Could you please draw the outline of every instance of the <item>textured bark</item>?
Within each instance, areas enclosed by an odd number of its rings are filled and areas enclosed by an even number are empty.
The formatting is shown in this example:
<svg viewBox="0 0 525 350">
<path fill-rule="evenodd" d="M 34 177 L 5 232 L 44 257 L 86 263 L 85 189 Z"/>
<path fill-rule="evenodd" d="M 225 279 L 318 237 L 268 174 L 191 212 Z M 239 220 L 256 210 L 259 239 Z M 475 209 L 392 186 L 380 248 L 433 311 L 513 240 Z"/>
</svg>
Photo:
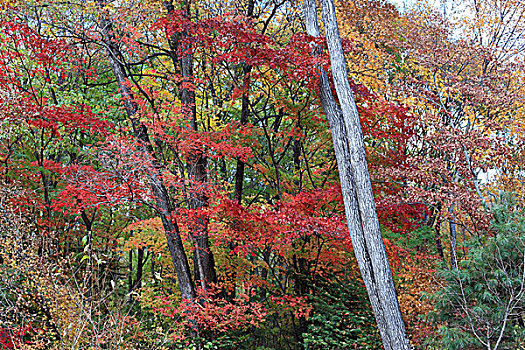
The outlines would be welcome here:
<svg viewBox="0 0 525 350">
<path fill-rule="evenodd" d="M 379 226 L 365 154 L 363 137 L 353 95 L 348 81 L 345 63 L 335 16 L 335 8 L 332 0 L 322 0 L 322 11 L 336 89 L 343 108 L 339 108 L 331 91 L 327 75 L 320 67 L 320 96 L 322 105 L 330 125 L 338 167 L 348 226 L 357 261 L 368 293 L 385 349 L 411 349 L 401 314 L 386 253 Z M 308 34 L 319 37 L 316 4 L 315 0 L 305 0 L 305 21 Z"/>
<path fill-rule="evenodd" d="M 149 184 L 152 189 L 156 203 L 157 209 L 163 225 L 169 249 L 181 292 L 182 297 L 192 301 L 195 297 L 195 293 L 192 279 L 187 257 L 182 242 L 178 225 L 172 218 L 172 206 L 166 189 L 159 175 L 160 165 L 156 159 L 149 137 L 148 132 L 146 127 L 140 123 L 136 115 L 138 110 L 132 93 L 127 83 L 127 75 L 121 60 L 121 56 L 118 49 L 113 45 L 114 39 L 112 32 L 112 23 L 102 15 L 100 27 L 106 46 L 110 65 L 119 87 L 127 114 L 131 122 L 136 139 L 140 142 L 144 154 L 153 156 L 153 168 L 148 175 Z M 101 9 L 105 4 L 105 0 L 98 0 Z"/>
</svg>

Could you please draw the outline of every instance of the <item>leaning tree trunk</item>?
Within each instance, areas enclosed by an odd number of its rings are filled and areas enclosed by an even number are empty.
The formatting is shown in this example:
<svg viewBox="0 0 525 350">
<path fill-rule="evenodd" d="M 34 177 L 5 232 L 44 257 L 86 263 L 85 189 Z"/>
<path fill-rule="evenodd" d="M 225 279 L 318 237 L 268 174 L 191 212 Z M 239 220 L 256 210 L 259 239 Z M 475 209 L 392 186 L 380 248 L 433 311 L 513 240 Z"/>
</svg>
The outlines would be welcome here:
<svg viewBox="0 0 525 350">
<path fill-rule="evenodd" d="M 178 224 L 172 219 L 173 208 L 168 193 L 160 175 L 160 165 L 155 157 L 146 126 L 140 123 L 137 115 L 138 109 L 131 90 L 129 86 L 126 72 L 122 62 L 122 57 L 118 49 L 114 44 L 112 23 L 103 13 L 100 25 L 101 32 L 107 48 L 109 62 L 123 98 L 125 108 L 132 125 L 136 139 L 139 141 L 142 147 L 142 153 L 153 156 L 153 167 L 148 175 L 148 180 L 153 192 L 159 214 L 164 228 L 168 246 L 178 281 L 181 295 L 184 299 L 191 300 L 195 299 L 195 292 L 187 257 L 183 245 Z M 98 0 L 101 10 L 106 3 L 106 0 Z"/>
<path fill-rule="evenodd" d="M 354 99 L 348 80 L 345 62 L 335 15 L 335 7 L 332 0 L 322 0 L 322 11 L 336 89 L 342 109 L 338 106 L 332 94 L 326 72 L 320 66 L 320 97 L 323 108 L 330 124 L 339 173 L 346 215 L 355 255 L 368 293 L 385 349 L 387 350 L 410 349 L 409 343 L 396 294 L 392 276 L 379 226 L 371 184 L 366 161 L 363 137 Z M 317 20 L 316 0 L 305 0 L 305 21 L 308 34 L 319 37 L 319 28 Z M 320 48 L 315 48 L 317 54 Z"/>
</svg>

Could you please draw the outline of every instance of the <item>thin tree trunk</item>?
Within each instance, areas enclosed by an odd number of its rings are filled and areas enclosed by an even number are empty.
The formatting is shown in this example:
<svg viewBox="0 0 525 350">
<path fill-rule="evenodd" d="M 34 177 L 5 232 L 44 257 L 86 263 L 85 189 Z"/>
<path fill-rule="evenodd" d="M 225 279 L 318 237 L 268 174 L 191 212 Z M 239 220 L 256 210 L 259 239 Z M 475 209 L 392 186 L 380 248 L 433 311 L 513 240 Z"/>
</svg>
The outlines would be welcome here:
<svg viewBox="0 0 525 350">
<path fill-rule="evenodd" d="M 239 158 L 237 158 L 235 177 L 234 200 L 241 206 L 245 171 L 245 163 Z M 241 126 L 247 125 L 249 118 L 249 96 L 245 90 L 242 97 L 240 122 Z M 227 277 L 233 286 L 232 291 L 225 290 L 225 299 L 232 303 L 236 293 L 235 291 L 236 287 L 236 271 L 232 270 L 231 276 Z M 252 66 L 244 65 L 243 69 L 244 75 L 244 88 L 246 89 L 248 76 L 247 75 L 251 70 Z M 229 249 L 233 252 L 237 245 L 233 241 L 229 243 Z M 251 0 L 249 4 L 252 4 L 249 8 L 253 13 L 253 2 Z"/>
<path fill-rule="evenodd" d="M 431 214 L 431 219 L 427 222 L 427 226 L 434 230 L 434 241 L 436 249 L 437 252 L 440 257 L 441 261 L 445 261 L 444 256 L 443 248 L 441 243 L 440 232 L 440 228 L 441 224 L 439 220 L 437 220 L 441 207 L 439 204 L 436 209 L 432 209 Z"/>
<path fill-rule="evenodd" d="M 310 291 L 310 284 L 308 278 L 311 272 L 311 267 L 307 259 L 294 255 L 292 258 L 293 265 L 293 269 L 294 291 L 295 295 L 299 297 L 307 297 Z M 294 335 L 296 340 L 298 344 L 303 344 L 304 341 L 303 334 L 307 332 L 307 327 L 308 325 L 306 317 L 300 316 L 298 319 L 298 323 L 297 327 L 294 327 Z M 304 239 L 305 242 L 304 245 L 308 244 L 310 240 L 310 236 L 305 236 Z"/>
<path fill-rule="evenodd" d="M 129 261 L 128 264 L 128 291 L 129 297 L 128 302 L 130 303 L 132 302 L 132 298 L 131 293 L 133 290 L 133 249 L 130 249 L 128 256 Z"/>
<path fill-rule="evenodd" d="M 151 277 L 152 281 L 156 282 L 155 269 L 155 256 L 151 251 L 150 254 L 152 254 L 150 264 L 151 262 L 150 269 Z"/>
<path fill-rule="evenodd" d="M 451 269 L 457 269 L 457 234 L 455 220 L 454 205 L 451 205 L 448 209 L 448 210 L 450 217 L 448 220 L 449 224 L 450 236 L 450 263 Z"/>
<path fill-rule="evenodd" d="M 243 74 L 243 84 L 244 92 L 242 96 L 242 100 L 240 122 L 241 126 L 245 126 L 248 122 L 249 110 L 249 97 L 247 91 L 249 75 L 252 69 L 252 66 L 245 63 L 242 64 Z M 241 203 L 244 179 L 245 164 L 242 160 L 238 159 L 237 160 L 235 179 L 234 198 L 240 206 Z M 249 0 L 248 2 L 246 16 L 253 19 L 254 13 L 254 0 Z"/>
<path fill-rule="evenodd" d="M 237 159 L 235 178 L 234 198 L 238 204 L 241 204 L 243 187 L 244 179 L 245 167 L 245 163 L 241 159 Z M 241 112 L 240 123 L 242 127 L 248 123 L 249 109 L 249 98 L 247 92 L 245 91 L 242 97 Z M 248 65 L 243 66 L 244 78 L 244 88 L 247 89 L 247 76 L 251 70 L 252 66 Z"/>
<path fill-rule="evenodd" d="M 144 248 L 138 248 L 137 255 L 137 273 L 135 281 L 133 287 L 133 289 L 140 288 L 143 274 L 144 258 Z"/>
<path fill-rule="evenodd" d="M 242 62 L 243 76 L 243 85 L 244 91 L 242 97 L 240 122 L 242 128 L 249 122 L 249 114 L 250 102 L 247 90 L 249 81 L 249 74 L 252 70 L 252 66 Z M 242 196 L 244 184 L 245 170 L 245 162 L 238 157 L 237 159 L 235 175 L 234 199 L 240 206 L 242 203 Z M 232 291 L 224 290 L 225 299 L 232 303 L 236 295 L 236 280 L 237 276 L 235 270 L 232 270 L 231 275 L 226 277 L 233 286 Z M 249 0 L 247 5 L 246 16 L 250 18 L 254 18 L 254 0 Z M 233 252 L 237 245 L 234 241 L 229 242 L 229 249 Z"/>
<path fill-rule="evenodd" d="M 195 299 L 195 292 L 187 257 L 183 246 L 179 228 L 176 222 L 172 217 L 172 207 L 168 193 L 159 175 L 160 169 L 160 165 L 155 157 L 146 126 L 141 123 L 136 115 L 138 110 L 133 95 L 128 85 L 127 75 L 121 61 L 121 57 L 120 53 L 113 43 L 114 39 L 112 32 L 112 23 L 102 14 L 100 26 L 101 31 L 107 46 L 108 56 L 110 64 L 120 90 L 125 108 L 128 116 L 131 122 L 136 139 L 141 143 L 143 153 L 153 157 L 153 167 L 147 176 L 155 199 L 158 212 L 164 228 L 168 246 L 177 277 L 181 294 L 184 299 L 191 300 Z M 104 0 L 98 0 L 101 10 L 107 2 Z"/>
<path fill-rule="evenodd" d="M 339 173 L 347 220 L 355 255 L 373 308 L 380 333 L 386 350 L 410 349 L 409 343 L 396 294 L 392 276 L 380 230 L 366 160 L 362 132 L 353 96 L 348 81 L 345 63 L 337 26 L 333 0 L 322 0 L 322 12 L 337 93 L 342 105 L 342 112 L 338 107 L 332 94 L 326 73 L 320 67 L 320 96 L 323 108 L 330 124 Z M 318 37 L 319 33 L 315 0 L 305 0 L 305 20 L 308 34 Z"/>
<path fill-rule="evenodd" d="M 298 180 L 294 180 L 294 184 L 297 189 L 296 188 L 296 193 L 300 193 L 302 189 L 303 184 L 302 182 L 301 161 L 300 157 L 302 152 L 302 141 L 299 139 L 295 139 L 294 138 L 292 147 L 293 151 L 293 158 L 294 168 L 297 175 L 299 179 Z M 300 121 L 298 118 L 297 127 L 300 131 L 302 129 Z"/>
<path fill-rule="evenodd" d="M 442 261 L 446 263 L 443 249 L 440 236 L 440 232 L 441 222 L 439 221 L 437 221 L 434 227 L 434 238 L 437 252 L 440 257 Z"/>
</svg>

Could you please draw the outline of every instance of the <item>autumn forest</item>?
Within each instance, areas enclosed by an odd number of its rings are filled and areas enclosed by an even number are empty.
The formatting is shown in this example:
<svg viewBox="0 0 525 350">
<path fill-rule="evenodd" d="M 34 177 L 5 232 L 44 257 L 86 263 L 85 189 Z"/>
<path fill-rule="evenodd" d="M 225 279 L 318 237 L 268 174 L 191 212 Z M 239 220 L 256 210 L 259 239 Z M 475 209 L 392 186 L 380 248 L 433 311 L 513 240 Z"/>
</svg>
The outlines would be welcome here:
<svg viewBox="0 0 525 350">
<path fill-rule="evenodd" d="M 398 4 L 377 0 L 0 0 L 0 350 L 200 349 L 294 350 L 383 349 L 388 350 L 525 349 L 525 3 L 521 0 L 413 0 Z"/>
</svg>

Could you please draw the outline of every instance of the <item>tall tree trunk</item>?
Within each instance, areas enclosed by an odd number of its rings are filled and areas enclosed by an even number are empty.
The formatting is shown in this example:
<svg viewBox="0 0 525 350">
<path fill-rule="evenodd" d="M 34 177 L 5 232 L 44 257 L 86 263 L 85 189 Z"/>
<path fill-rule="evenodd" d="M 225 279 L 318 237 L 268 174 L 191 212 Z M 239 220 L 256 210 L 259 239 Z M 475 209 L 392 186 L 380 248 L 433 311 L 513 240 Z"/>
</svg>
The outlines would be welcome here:
<svg viewBox="0 0 525 350">
<path fill-rule="evenodd" d="M 240 123 L 243 127 L 249 122 L 249 114 L 250 102 L 247 90 L 248 84 L 249 74 L 253 66 L 244 64 L 242 68 L 243 70 L 243 86 L 245 90 L 242 95 L 241 110 Z M 237 159 L 235 175 L 235 184 L 233 196 L 235 201 L 240 205 L 242 204 L 242 197 L 245 173 L 245 162 L 238 157 Z M 232 270 L 231 275 L 227 278 L 233 287 L 231 291 L 226 290 L 224 291 L 225 299 L 232 303 L 235 297 L 236 283 L 236 271 Z M 253 15 L 253 1 L 250 1 L 248 5 L 248 13 Z M 234 241 L 229 242 L 229 249 L 233 252 L 237 245 Z"/>
<path fill-rule="evenodd" d="M 217 282 L 214 259 L 209 243 L 208 220 L 202 217 L 195 217 L 192 227 L 192 234 L 194 241 L 194 255 L 195 279 L 200 282 L 200 286 L 205 290 L 209 289 L 211 284 Z M 188 158 L 188 175 L 193 181 L 192 189 L 190 191 L 190 207 L 193 209 L 199 209 L 208 207 L 208 198 L 204 192 L 207 182 L 207 159 L 199 150 Z M 196 112 L 195 95 L 194 89 L 189 87 L 193 84 L 193 56 L 191 53 L 191 47 L 184 45 L 181 51 L 183 53 L 180 59 L 182 79 L 181 102 L 184 112 L 188 114 L 193 131 L 198 133 L 198 125 Z M 187 19 L 191 19 L 191 0 L 183 0 L 183 11 L 184 15 Z M 187 33 L 182 33 L 183 38 Z"/>
<path fill-rule="evenodd" d="M 128 264 L 128 292 L 129 296 L 128 299 L 128 303 L 132 303 L 132 296 L 131 294 L 133 290 L 133 249 L 130 249 L 128 256 L 129 261 Z"/>
<path fill-rule="evenodd" d="M 176 221 L 172 217 L 173 210 L 168 193 L 160 176 L 160 165 L 156 158 L 149 138 L 148 131 L 145 125 L 141 124 L 136 114 L 138 109 L 134 101 L 133 95 L 128 85 L 127 75 L 121 60 L 122 56 L 114 44 L 112 23 L 103 14 L 101 18 L 100 28 L 105 42 L 106 42 L 109 61 L 121 93 L 125 109 L 132 125 L 135 137 L 140 143 L 142 147 L 142 153 L 153 156 L 153 167 L 149 173 L 148 178 L 156 203 L 157 209 L 163 225 L 169 249 L 181 292 L 181 296 L 186 299 L 191 300 L 195 299 L 195 292 L 187 257 L 183 246 L 179 228 Z M 106 0 L 98 0 L 99 6 L 102 10 L 106 4 Z"/>
<path fill-rule="evenodd" d="M 355 254 L 370 300 L 384 345 L 385 350 L 410 349 L 409 343 L 396 294 L 392 276 L 380 230 L 366 160 L 362 133 L 353 95 L 349 83 L 335 15 L 335 7 L 332 0 L 322 0 L 322 13 L 337 93 L 342 105 L 342 111 L 337 105 L 331 91 L 327 75 L 320 67 L 320 96 L 323 108 L 330 124 L 339 173 L 347 220 Z M 308 35 L 319 36 L 316 4 L 315 0 L 305 0 L 305 20 Z"/>
<path fill-rule="evenodd" d="M 235 178 L 234 198 L 238 204 L 241 204 L 244 179 L 245 168 L 245 164 L 242 160 L 238 158 L 237 160 Z M 248 91 L 244 91 L 242 98 L 241 110 L 240 123 L 243 126 L 247 124 L 249 120 L 249 97 L 247 92 Z M 244 76 L 243 81 L 244 89 L 246 90 L 248 85 L 248 76 L 253 66 L 244 64 L 243 69 Z"/>
<path fill-rule="evenodd" d="M 246 63 L 242 63 L 243 75 L 243 86 L 244 92 L 242 96 L 241 114 L 240 119 L 240 124 L 243 126 L 247 124 L 249 120 L 249 98 L 247 90 L 249 81 L 249 74 L 252 70 L 252 66 Z M 245 164 L 242 160 L 238 158 L 237 160 L 235 178 L 234 198 L 240 206 L 242 199 L 242 195 L 244 179 L 245 168 Z M 253 18 L 254 16 L 254 0 L 249 0 L 247 6 L 246 17 Z"/>
</svg>

